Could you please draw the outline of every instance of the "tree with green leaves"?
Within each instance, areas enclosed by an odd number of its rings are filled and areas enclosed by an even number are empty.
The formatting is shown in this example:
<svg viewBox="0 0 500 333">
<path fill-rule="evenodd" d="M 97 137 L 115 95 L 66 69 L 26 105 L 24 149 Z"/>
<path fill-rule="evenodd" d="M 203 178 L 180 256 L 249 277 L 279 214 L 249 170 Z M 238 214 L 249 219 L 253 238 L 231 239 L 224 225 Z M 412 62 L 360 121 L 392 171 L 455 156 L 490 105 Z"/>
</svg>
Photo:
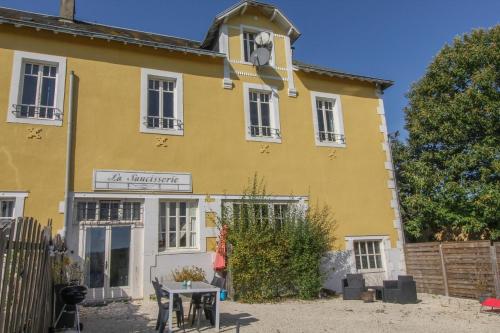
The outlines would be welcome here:
<svg viewBox="0 0 500 333">
<path fill-rule="evenodd" d="M 398 141 L 397 135 L 392 137 L 392 145 L 405 231 L 408 239 L 415 241 L 448 240 L 500 239 L 500 25 L 486 30 L 480 29 L 456 38 L 452 45 L 445 45 L 429 66 L 425 75 L 412 86 L 407 96 L 409 101 L 405 109 L 406 125 L 409 135 L 407 142 Z"/>
<path fill-rule="evenodd" d="M 327 258 L 335 239 L 334 232 L 336 225 L 327 206 L 319 207 L 306 207 L 299 203 L 281 203 L 278 211 L 275 202 L 268 195 L 263 181 L 256 174 L 243 192 L 244 197 L 230 204 L 226 203 L 223 207 L 222 217 L 219 221 L 220 230 L 225 229 L 227 233 L 227 241 L 231 249 L 228 255 L 228 268 L 231 273 L 232 286 L 234 290 L 233 298 L 241 302 L 256 303 L 274 301 L 290 297 L 297 297 L 301 299 L 312 299 L 318 297 L 328 270 L 321 266 L 322 260 Z"/>
</svg>

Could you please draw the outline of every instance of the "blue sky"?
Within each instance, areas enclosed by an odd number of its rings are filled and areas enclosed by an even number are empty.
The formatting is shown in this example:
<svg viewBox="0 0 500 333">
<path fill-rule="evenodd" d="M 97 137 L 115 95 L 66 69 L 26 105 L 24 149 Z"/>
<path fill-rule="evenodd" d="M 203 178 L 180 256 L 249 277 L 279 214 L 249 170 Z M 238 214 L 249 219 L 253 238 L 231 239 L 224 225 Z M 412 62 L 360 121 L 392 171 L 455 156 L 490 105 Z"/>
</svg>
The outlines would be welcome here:
<svg viewBox="0 0 500 333">
<path fill-rule="evenodd" d="M 456 36 L 480 27 L 486 28 L 500 23 L 500 0 L 494 0 L 351 0 L 347 1 L 333 0 L 271 0 L 288 16 L 301 32 L 302 36 L 295 44 L 295 58 L 306 62 L 335 68 L 355 73 L 395 80 L 395 85 L 387 90 L 384 97 L 389 131 L 403 131 L 404 123 L 403 109 L 407 102 L 405 96 L 411 84 L 419 79 L 434 56 L 445 43 L 450 43 Z M 203 38 L 214 16 L 238 0 L 77 0 L 77 19 L 200 40 Z M 0 6 L 57 15 L 60 0 L 0 0 Z"/>
</svg>

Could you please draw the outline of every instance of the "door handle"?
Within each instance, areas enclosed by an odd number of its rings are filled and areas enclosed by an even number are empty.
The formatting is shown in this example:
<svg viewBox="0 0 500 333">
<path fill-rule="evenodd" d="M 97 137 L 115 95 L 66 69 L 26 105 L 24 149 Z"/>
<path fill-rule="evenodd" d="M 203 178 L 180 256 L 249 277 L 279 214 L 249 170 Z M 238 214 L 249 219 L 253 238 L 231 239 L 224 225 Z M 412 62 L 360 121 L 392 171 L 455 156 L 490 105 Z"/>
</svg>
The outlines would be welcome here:
<svg viewBox="0 0 500 333">
<path fill-rule="evenodd" d="M 107 271 L 108 267 L 108 262 L 106 259 L 105 264 L 105 268 Z"/>
</svg>

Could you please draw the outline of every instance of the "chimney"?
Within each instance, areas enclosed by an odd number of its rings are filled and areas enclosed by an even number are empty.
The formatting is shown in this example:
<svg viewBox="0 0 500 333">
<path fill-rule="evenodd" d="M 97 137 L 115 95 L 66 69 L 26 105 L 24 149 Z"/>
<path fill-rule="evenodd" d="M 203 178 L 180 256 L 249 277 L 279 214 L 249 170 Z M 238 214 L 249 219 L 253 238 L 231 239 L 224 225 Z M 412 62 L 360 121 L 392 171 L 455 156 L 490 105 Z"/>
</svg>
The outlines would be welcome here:
<svg viewBox="0 0 500 333">
<path fill-rule="evenodd" d="M 62 20 L 69 21 L 74 21 L 75 11 L 75 0 L 60 0 L 60 17 Z"/>
</svg>

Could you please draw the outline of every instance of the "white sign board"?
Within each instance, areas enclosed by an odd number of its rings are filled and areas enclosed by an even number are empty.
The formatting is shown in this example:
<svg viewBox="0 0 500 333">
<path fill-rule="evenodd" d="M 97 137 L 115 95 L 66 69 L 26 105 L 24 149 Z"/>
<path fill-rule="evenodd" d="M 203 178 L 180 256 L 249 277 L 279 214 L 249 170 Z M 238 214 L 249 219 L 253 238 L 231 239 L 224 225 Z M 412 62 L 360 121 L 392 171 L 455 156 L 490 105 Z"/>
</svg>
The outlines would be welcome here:
<svg viewBox="0 0 500 333">
<path fill-rule="evenodd" d="M 191 174 L 187 173 L 165 173 L 153 172 L 131 171 L 107 170 L 94 170 L 94 190 L 113 190 L 136 191 L 187 192 L 192 192 L 192 181 Z"/>
</svg>

